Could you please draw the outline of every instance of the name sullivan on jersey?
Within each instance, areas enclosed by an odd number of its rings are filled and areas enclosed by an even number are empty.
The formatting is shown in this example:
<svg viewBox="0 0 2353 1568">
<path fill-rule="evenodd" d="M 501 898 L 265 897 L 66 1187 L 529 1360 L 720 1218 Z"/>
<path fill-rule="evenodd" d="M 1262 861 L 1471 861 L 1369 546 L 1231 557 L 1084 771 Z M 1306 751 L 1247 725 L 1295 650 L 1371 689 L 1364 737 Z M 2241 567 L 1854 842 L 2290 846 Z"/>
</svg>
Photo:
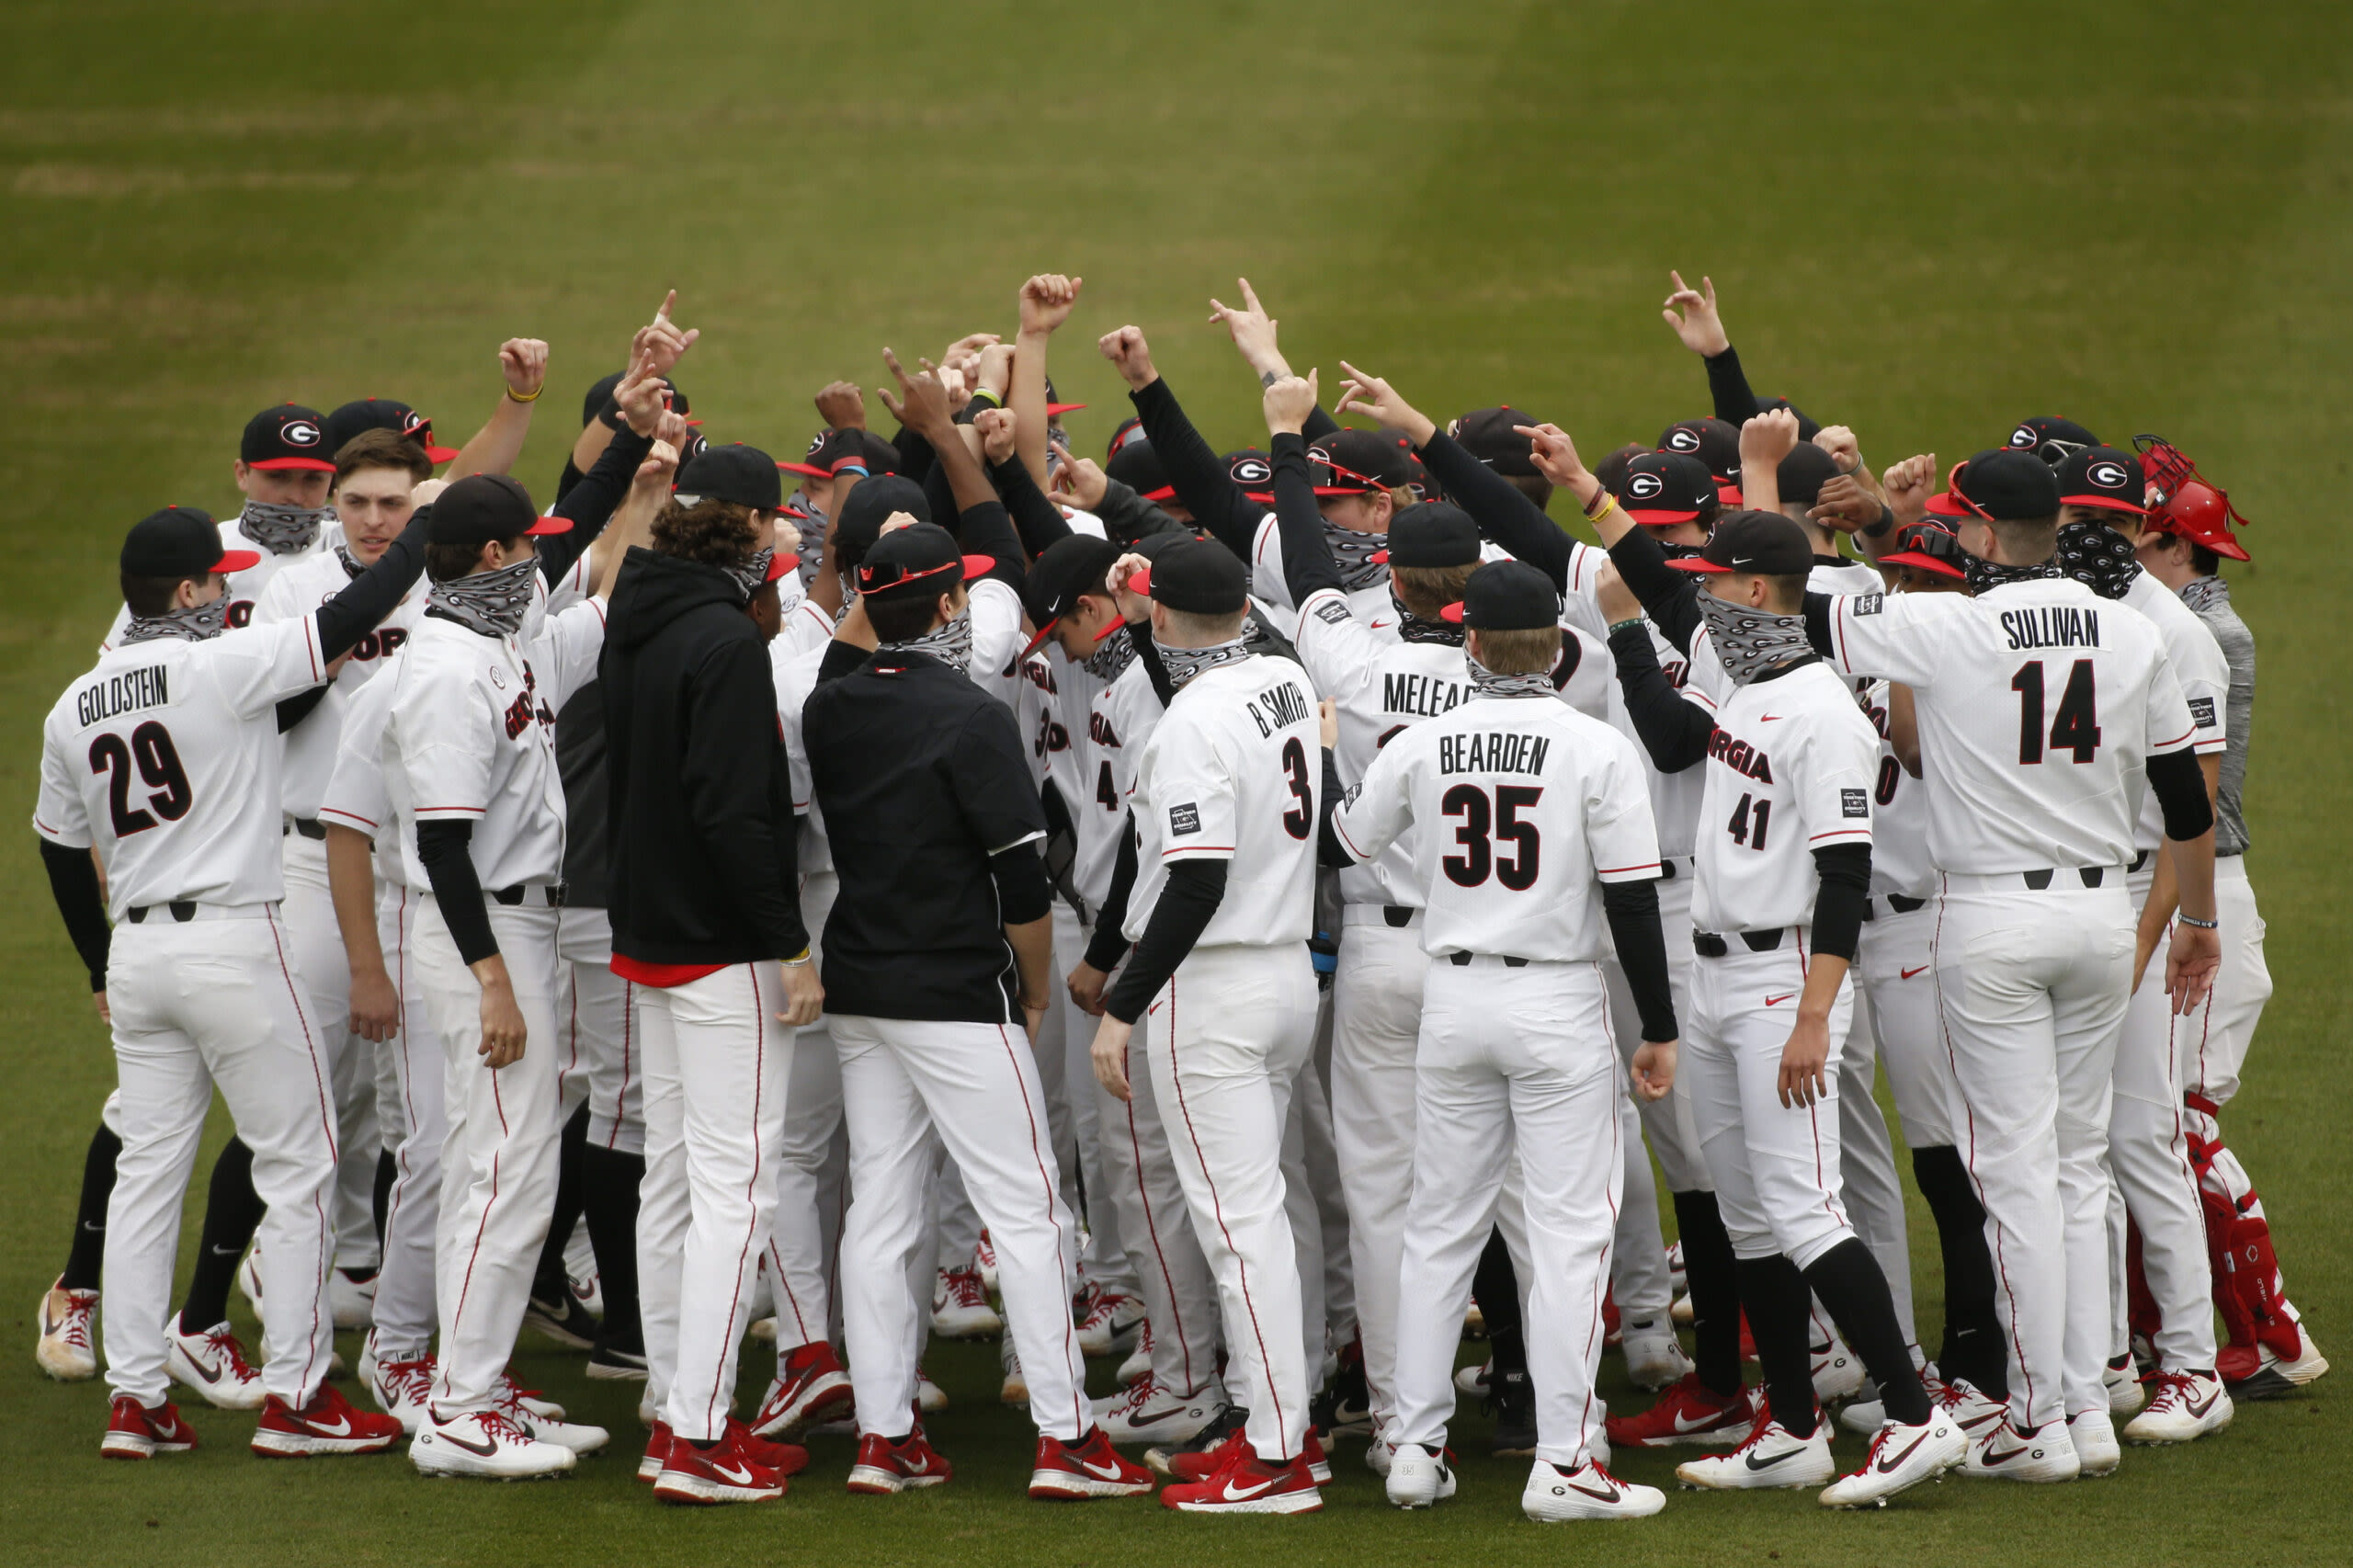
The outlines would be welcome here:
<svg viewBox="0 0 2353 1568">
<path fill-rule="evenodd" d="M 1542 774 L 1550 743 L 1547 737 L 1518 733 L 1472 732 L 1444 736 L 1438 742 L 1441 776 L 1463 773 L 1516 773 L 1532 775 Z"/>
<path fill-rule="evenodd" d="M 1313 712 L 1312 706 L 1295 683 L 1287 682 L 1262 693 L 1245 705 L 1264 737 L 1271 735 L 1274 730 L 1304 722 Z"/>
<path fill-rule="evenodd" d="M 76 711 L 80 725 L 86 727 L 119 714 L 168 704 L 167 672 L 163 666 L 146 666 L 123 672 L 85 687 L 76 698 Z"/>
<path fill-rule="evenodd" d="M 2044 607 L 2005 611 L 2000 618 L 2011 650 L 2053 647 L 2100 647 L 2098 611 L 2078 607 Z"/>
</svg>

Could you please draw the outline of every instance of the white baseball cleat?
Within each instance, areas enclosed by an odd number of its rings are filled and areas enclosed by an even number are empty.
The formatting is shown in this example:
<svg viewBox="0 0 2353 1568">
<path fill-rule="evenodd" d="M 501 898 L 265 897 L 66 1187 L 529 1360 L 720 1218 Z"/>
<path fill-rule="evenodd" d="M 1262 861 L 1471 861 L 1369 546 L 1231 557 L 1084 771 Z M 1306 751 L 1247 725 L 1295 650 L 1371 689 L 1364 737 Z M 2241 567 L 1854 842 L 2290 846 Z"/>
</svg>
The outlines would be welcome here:
<svg viewBox="0 0 2353 1568">
<path fill-rule="evenodd" d="M 2103 1381 L 2108 1392 L 2109 1413 L 2116 1417 L 2131 1417 L 2141 1409 L 2146 1399 L 2131 1356 L 2129 1351 L 2108 1361 L 2103 1371 Z"/>
<path fill-rule="evenodd" d="M 925 1415 L 936 1414 L 949 1408 L 949 1399 L 942 1388 L 919 1368 L 916 1381 L 916 1400 L 918 1411 Z"/>
<path fill-rule="evenodd" d="M 1398 1445 L 1385 1479 L 1386 1497 L 1392 1506 L 1407 1509 L 1427 1507 L 1453 1496 L 1458 1489 L 1450 1454 L 1420 1442 Z"/>
<path fill-rule="evenodd" d="M 1691 1327 L 1696 1322 L 1696 1311 L 1688 1291 L 1675 1295 L 1670 1306 L 1669 1316 L 1672 1323 L 1680 1327 Z"/>
<path fill-rule="evenodd" d="M 1077 1336 L 1083 1355 L 1099 1358 L 1126 1350 L 1134 1342 L 1145 1320 L 1144 1303 L 1138 1298 L 1090 1285 L 1082 1297 L 1085 1312 L 1078 1319 Z"/>
<path fill-rule="evenodd" d="M 2159 1372 L 2149 1382 L 2154 1393 L 2148 1406 L 2123 1427 L 2123 1441 L 2139 1445 L 2188 1442 L 2228 1426 L 2234 1414 L 2234 1401 L 2211 1370 L 2180 1372 Z"/>
<path fill-rule="evenodd" d="M 1913 1486 L 1936 1480 L 1966 1457 L 1968 1439 L 1948 1414 L 1932 1406 L 1928 1421 L 1913 1426 L 1889 1420 L 1878 1429 L 1861 1466 L 1825 1487 L 1818 1500 L 1826 1507 L 1847 1509 L 1883 1506 L 1887 1499 Z"/>
<path fill-rule="evenodd" d="M 1992 1399 L 1966 1380 L 1956 1378 L 1936 1386 L 1938 1402 L 1969 1440 L 1972 1445 L 2006 1417 L 2006 1406 Z"/>
<path fill-rule="evenodd" d="M 419 1471 L 428 1475 L 510 1480 L 553 1478 L 572 1470 L 578 1464 L 575 1451 L 561 1444 L 539 1438 L 501 1412 L 472 1412 L 443 1422 L 428 1415 L 411 1443 L 410 1457 Z"/>
<path fill-rule="evenodd" d="M 1625 1323 L 1621 1346 L 1630 1380 L 1645 1392 L 1655 1392 L 1673 1384 L 1694 1369 L 1694 1364 L 1676 1337 L 1670 1324 L 1662 1318 Z"/>
<path fill-rule="evenodd" d="M 1116 1379 L 1123 1387 L 1151 1374 L 1154 1344 L 1152 1323 L 1146 1318 L 1138 1334 L 1133 1347 L 1117 1370 Z"/>
<path fill-rule="evenodd" d="M 1538 1523 L 1637 1518 L 1657 1515 L 1664 1507 L 1665 1494 L 1657 1488 L 1624 1483 L 1608 1472 L 1604 1463 L 1594 1460 L 1573 1469 L 1539 1460 L 1533 1466 L 1520 1501 L 1525 1517 Z"/>
<path fill-rule="evenodd" d="M 563 1418 L 562 1410 L 532 1398 L 529 1392 L 514 1386 L 510 1375 L 503 1391 L 496 1412 L 538 1441 L 556 1444 L 579 1455 L 597 1451 L 607 1445 L 609 1436 L 606 1429 L 593 1425 L 570 1423 Z M 542 1408 L 555 1408 L 553 1416 L 540 1413 Z"/>
<path fill-rule="evenodd" d="M 364 1280 L 353 1280 L 340 1267 L 329 1270 L 328 1298 L 335 1329 L 341 1330 L 365 1329 L 372 1325 L 372 1311 L 377 1281 L 373 1274 Z"/>
<path fill-rule="evenodd" d="M 604 1311 L 600 1275 L 592 1266 L 585 1276 L 567 1272 L 567 1284 L 575 1301 L 586 1310 L 601 1318 Z"/>
<path fill-rule="evenodd" d="M 985 1292 L 995 1292 L 999 1287 L 998 1263 L 992 1238 L 986 1229 L 983 1229 L 970 1268 L 976 1273 Z"/>
<path fill-rule="evenodd" d="M 1795 1488 L 1827 1483 L 1836 1473 L 1829 1445 L 1827 1422 L 1818 1422 L 1813 1434 L 1801 1438 L 1768 1415 L 1760 1420 L 1745 1441 L 1728 1453 L 1689 1460 L 1677 1467 L 1677 1478 L 1686 1488 L 1728 1490 Z"/>
<path fill-rule="evenodd" d="M 566 1415 L 565 1407 L 541 1394 L 540 1391 L 521 1388 L 509 1370 L 502 1373 L 500 1403 L 519 1407 L 518 1419 L 525 1418 L 540 1421 L 563 1421 Z"/>
<path fill-rule="evenodd" d="M 1204 1428 L 1227 1402 L 1223 1389 L 1214 1381 L 1189 1394 L 1177 1394 L 1148 1375 L 1109 1400 L 1097 1412 L 1098 1426 L 1113 1444 L 1182 1444 Z"/>
<path fill-rule="evenodd" d="M 386 1359 L 379 1357 L 372 1332 L 363 1346 L 358 1370 L 363 1384 L 382 1411 L 399 1420 L 406 1433 L 414 1437 L 422 1424 L 437 1368 L 432 1355 L 404 1359 Z"/>
<path fill-rule="evenodd" d="M 1466 1366 L 1456 1369 L 1453 1381 L 1459 1392 L 1476 1397 L 1484 1397 L 1488 1395 L 1494 1361 L 1490 1358 L 1476 1366 Z"/>
<path fill-rule="evenodd" d="M 778 1332 L 777 1318 L 772 1315 L 753 1322 L 746 1332 L 751 1339 L 768 1344 L 774 1344 Z"/>
<path fill-rule="evenodd" d="M 54 1380 L 64 1381 L 85 1381 L 95 1376 L 98 1369 L 91 1334 L 92 1321 L 101 1295 L 97 1290 L 67 1290 L 62 1285 L 62 1277 L 45 1294 L 39 1316 L 40 1335 L 37 1344 L 37 1361 L 42 1371 Z"/>
<path fill-rule="evenodd" d="M 1010 1335 L 1006 1335 L 1000 1342 L 1000 1358 L 1003 1376 L 1000 1392 L 1000 1402 L 1010 1408 L 1026 1409 L 1029 1402 L 1029 1391 Z"/>
<path fill-rule="evenodd" d="M 975 1338 L 994 1336 L 1003 1331 L 1003 1319 L 988 1301 L 980 1276 L 975 1269 L 940 1270 L 932 1312 L 932 1332 L 947 1338 Z"/>
<path fill-rule="evenodd" d="M 1838 1417 L 1838 1424 L 1847 1431 L 1868 1437 L 1875 1435 L 1887 1420 L 1883 1402 L 1875 1397 L 1850 1402 L 1842 1408 Z"/>
<path fill-rule="evenodd" d="M 1376 1433 L 1370 1439 L 1362 1456 L 1366 1468 L 1372 1472 L 1384 1477 L 1389 1474 L 1393 1462 L 1396 1450 L 1393 1444 Z"/>
<path fill-rule="evenodd" d="M 2234 1399 L 2265 1399 L 2289 1394 L 2328 1372 L 2330 1363 L 2317 1349 L 2307 1328 L 2300 1322 L 2293 1324 L 2297 1336 L 2297 1354 L 2292 1358 L 2282 1356 L 2269 1341 L 2258 1342 L 2255 1369 L 2229 1387 Z M 2221 1369 L 2225 1377 L 2231 1375 L 2230 1368 Z"/>
<path fill-rule="evenodd" d="M 1825 1407 L 1836 1402 L 1853 1398 L 1864 1387 L 1865 1371 L 1859 1359 L 1833 1329 L 1825 1340 L 1810 1344 L 1811 1370 L 1817 1402 Z"/>
<path fill-rule="evenodd" d="M 236 1272 L 235 1278 L 238 1288 L 247 1298 L 257 1312 L 262 1303 L 262 1282 L 258 1266 L 258 1243 L 248 1249 Z"/>
<path fill-rule="evenodd" d="M 230 1324 L 224 1321 L 199 1334 L 185 1333 L 176 1313 L 165 1324 L 166 1370 L 172 1379 L 192 1389 L 209 1403 L 220 1408 L 244 1410 L 260 1409 L 267 1398 L 259 1373 L 250 1365 Z"/>
<path fill-rule="evenodd" d="M 2080 1477 L 2097 1478 L 2112 1474 L 2120 1465 L 2121 1452 L 2111 1417 L 2105 1409 L 2082 1413 L 2069 1418 L 2067 1424 L 2071 1442 L 2078 1457 Z"/>
<path fill-rule="evenodd" d="M 1972 1442 L 1962 1472 L 1972 1478 L 2049 1483 L 2071 1482 L 2079 1476 L 2082 1465 L 2063 1422 L 2050 1421 L 2029 1433 L 2021 1433 L 2006 1416 Z"/>
</svg>

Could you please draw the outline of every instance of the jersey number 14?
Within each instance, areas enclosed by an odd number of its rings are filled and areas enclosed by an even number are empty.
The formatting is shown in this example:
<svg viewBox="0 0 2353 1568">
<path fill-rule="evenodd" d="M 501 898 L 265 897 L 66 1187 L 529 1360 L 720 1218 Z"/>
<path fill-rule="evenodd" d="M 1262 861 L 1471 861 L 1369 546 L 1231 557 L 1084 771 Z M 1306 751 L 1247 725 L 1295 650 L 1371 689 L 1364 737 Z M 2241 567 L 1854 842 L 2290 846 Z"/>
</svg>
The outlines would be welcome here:
<svg viewBox="0 0 2353 1568">
<path fill-rule="evenodd" d="M 2054 711 L 2048 718 L 2047 748 L 2050 752 L 2069 751 L 2075 764 L 2091 763 L 2102 738 L 2097 719 L 2094 665 L 2091 660 L 2075 660 Z M 2044 761 L 2046 749 L 2046 680 L 2043 662 L 2035 659 L 2020 666 L 2010 685 L 2020 696 L 2019 759 L 2021 765 L 2038 765 Z"/>
</svg>

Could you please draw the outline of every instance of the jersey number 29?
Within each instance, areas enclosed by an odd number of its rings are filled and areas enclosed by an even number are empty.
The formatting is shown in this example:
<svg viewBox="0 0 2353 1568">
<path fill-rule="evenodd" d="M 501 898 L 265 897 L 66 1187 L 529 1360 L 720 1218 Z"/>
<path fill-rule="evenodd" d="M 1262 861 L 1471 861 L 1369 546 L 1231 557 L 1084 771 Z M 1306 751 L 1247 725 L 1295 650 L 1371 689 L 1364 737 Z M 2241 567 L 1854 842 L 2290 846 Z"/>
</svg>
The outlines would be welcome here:
<svg viewBox="0 0 2353 1568">
<path fill-rule="evenodd" d="M 175 822 L 186 814 L 193 803 L 192 790 L 169 733 L 162 723 L 151 720 L 134 728 L 127 744 L 119 733 L 102 733 L 93 741 L 89 755 L 93 774 L 108 774 L 108 800 L 114 832 L 119 840 L 155 826 L 157 817 Z M 150 789 L 145 803 L 153 812 L 132 807 L 130 799 L 133 767 Z"/>
</svg>

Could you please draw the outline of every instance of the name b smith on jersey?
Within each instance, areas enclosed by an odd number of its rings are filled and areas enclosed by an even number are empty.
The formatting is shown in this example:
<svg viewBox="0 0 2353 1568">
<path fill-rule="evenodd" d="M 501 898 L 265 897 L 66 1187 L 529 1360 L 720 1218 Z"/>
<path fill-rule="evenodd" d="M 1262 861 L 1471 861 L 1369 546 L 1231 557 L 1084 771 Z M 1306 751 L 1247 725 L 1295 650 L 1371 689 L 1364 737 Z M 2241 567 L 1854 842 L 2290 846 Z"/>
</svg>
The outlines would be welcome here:
<svg viewBox="0 0 2353 1568">
<path fill-rule="evenodd" d="M 1285 681 L 1264 691 L 1245 704 L 1245 710 L 1256 723 L 1262 737 L 1271 736 L 1277 730 L 1305 722 L 1313 712 L 1313 707 L 1296 682 Z"/>
</svg>

